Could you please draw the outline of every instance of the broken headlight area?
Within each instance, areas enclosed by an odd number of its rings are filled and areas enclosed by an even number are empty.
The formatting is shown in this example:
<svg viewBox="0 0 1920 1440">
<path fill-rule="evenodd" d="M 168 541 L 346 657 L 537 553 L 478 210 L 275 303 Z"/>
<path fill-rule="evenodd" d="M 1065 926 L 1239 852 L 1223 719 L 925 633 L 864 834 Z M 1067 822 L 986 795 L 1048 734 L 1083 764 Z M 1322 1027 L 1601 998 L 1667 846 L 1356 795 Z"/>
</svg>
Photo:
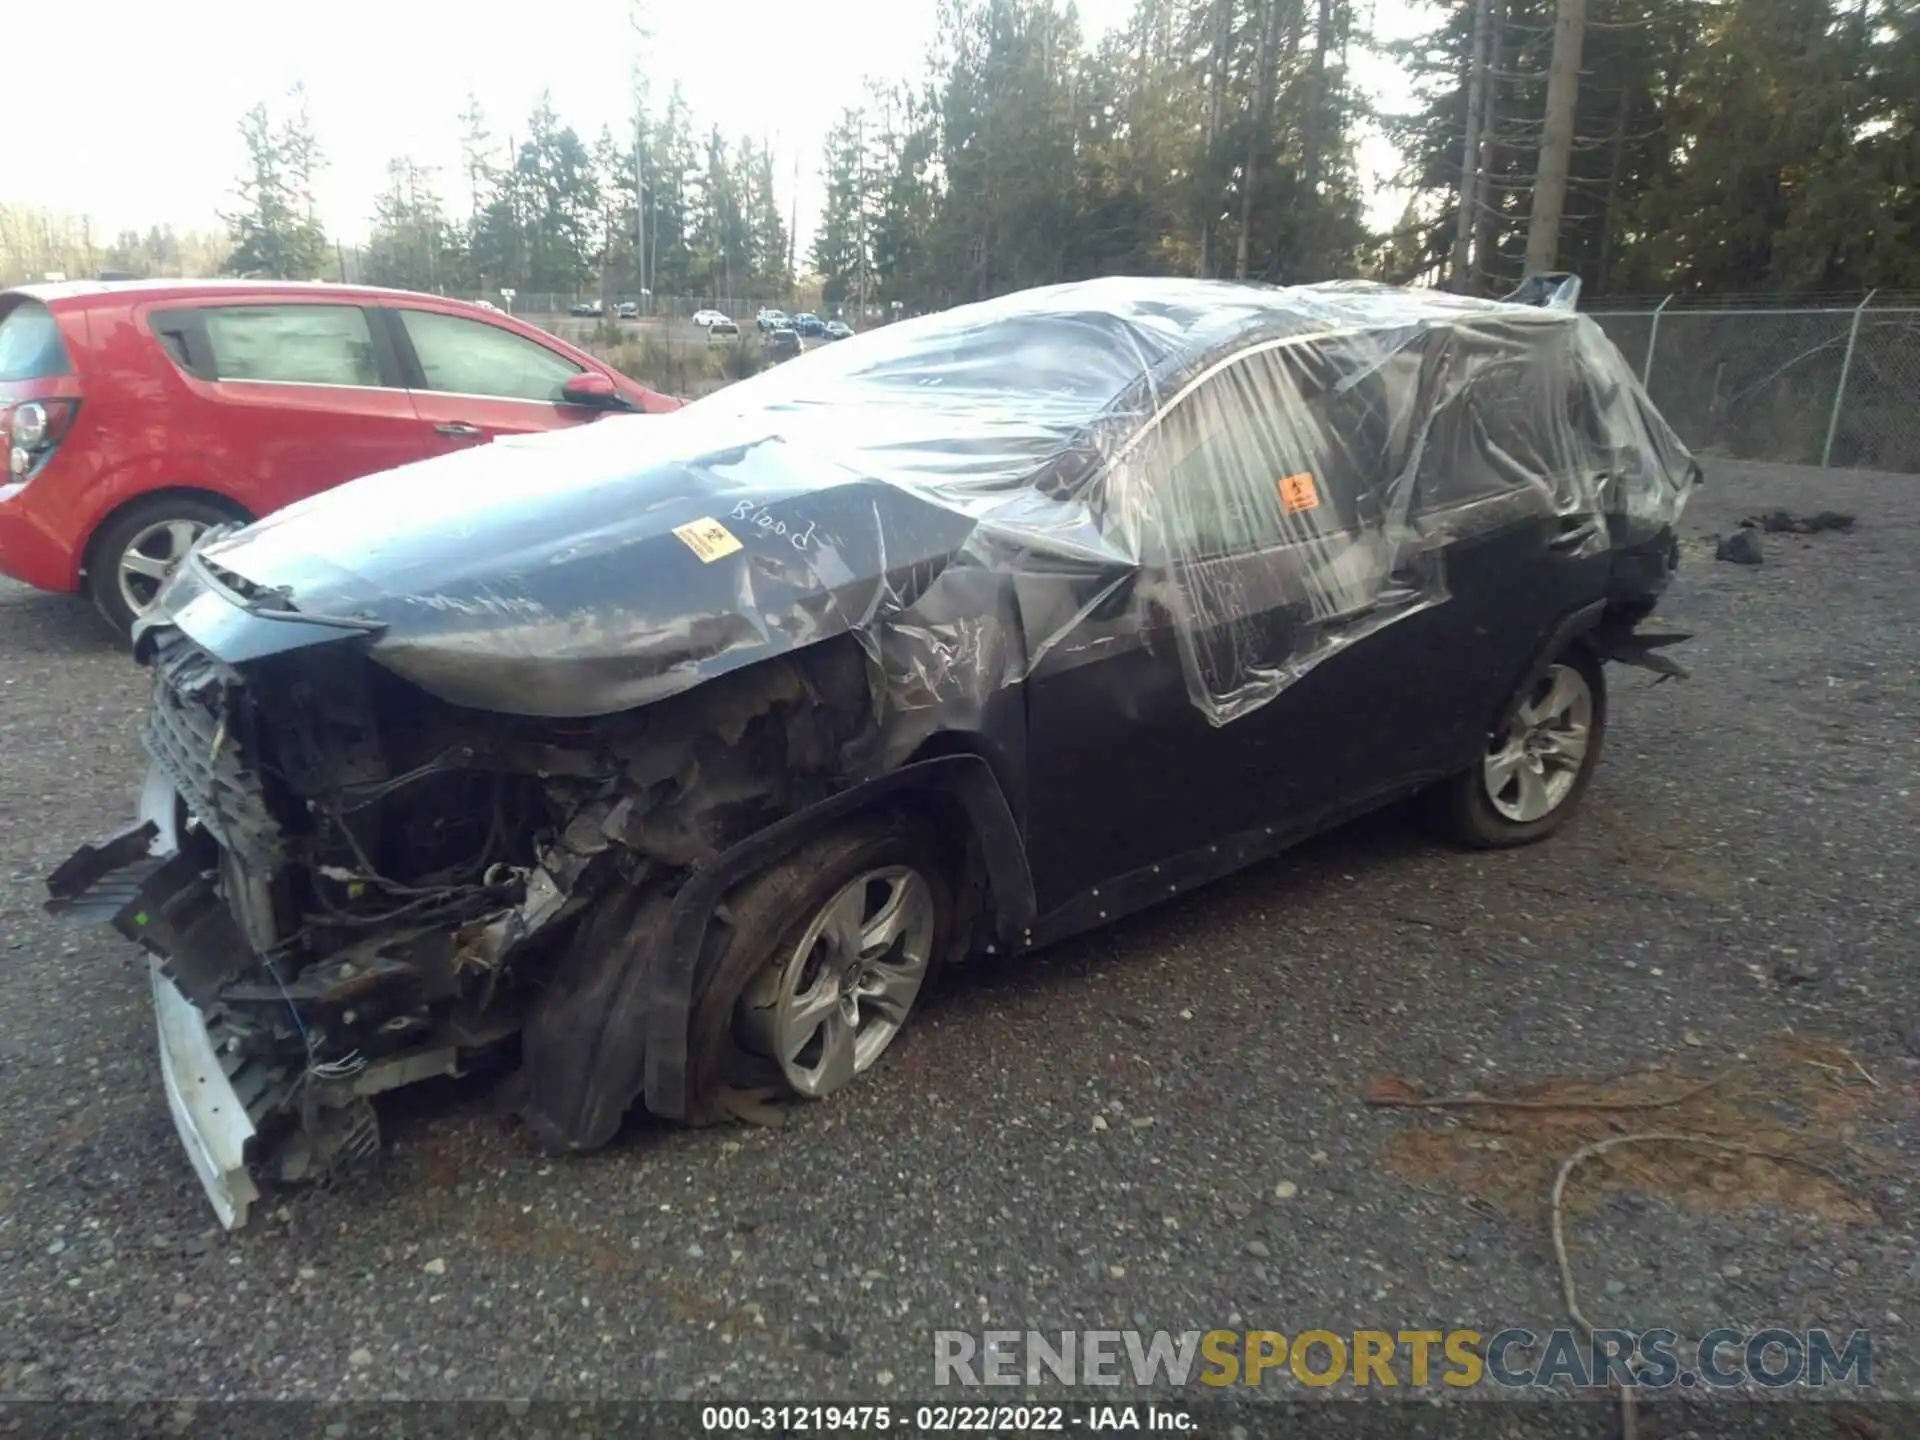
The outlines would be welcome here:
<svg viewBox="0 0 1920 1440">
<path fill-rule="evenodd" d="M 346 646 L 234 668 L 174 632 L 154 650 L 155 692 L 142 735 L 152 766 L 141 824 L 77 854 L 49 880 L 53 911 L 108 922 L 155 957 L 163 1061 L 177 1123 L 223 1218 L 241 1224 L 254 1183 L 316 1180 L 379 1150 L 372 1094 L 431 1077 L 461 1074 L 514 1039 L 585 913 L 604 892 L 670 891 L 687 870 L 810 799 L 859 757 L 871 714 L 861 653 L 848 644 L 726 679 L 645 711 L 593 721 L 557 722 L 463 711 L 427 696 Z M 245 1167 L 219 1156 L 239 1145 Z"/>
</svg>

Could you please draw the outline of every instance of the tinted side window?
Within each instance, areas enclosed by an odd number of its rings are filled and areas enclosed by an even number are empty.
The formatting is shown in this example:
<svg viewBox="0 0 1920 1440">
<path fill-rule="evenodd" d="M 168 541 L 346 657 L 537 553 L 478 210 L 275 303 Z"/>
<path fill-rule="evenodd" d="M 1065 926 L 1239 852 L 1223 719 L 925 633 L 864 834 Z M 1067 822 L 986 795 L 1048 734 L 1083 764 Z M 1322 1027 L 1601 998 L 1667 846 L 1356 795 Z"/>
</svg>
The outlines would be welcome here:
<svg viewBox="0 0 1920 1440">
<path fill-rule="evenodd" d="M 56 318 L 44 304 L 27 298 L 16 304 L 0 318 L 0 382 L 41 379 L 69 373 L 70 363 Z"/>
<path fill-rule="evenodd" d="M 1558 503 L 1576 499 L 1606 462 L 1593 441 L 1605 431 L 1595 409 L 1608 403 L 1602 392 L 1591 387 L 1569 346 L 1572 331 L 1553 336 L 1521 335 L 1524 352 L 1515 356 L 1513 339 L 1458 334 L 1442 395 L 1432 410 L 1416 479 L 1416 505 L 1426 513 L 1508 494 L 1548 495 Z"/>
<path fill-rule="evenodd" d="M 381 385 L 378 361 L 367 314 L 357 306 L 301 305 L 212 306 L 203 312 L 214 363 L 219 379 L 377 387 Z"/>
<path fill-rule="evenodd" d="M 426 389 L 446 393 L 554 402 L 561 401 L 564 382 L 581 372 L 581 367 L 538 344 L 508 330 L 471 319 L 429 311 L 401 309 L 399 315 L 423 370 Z"/>
<path fill-rule="evenodd" d="M 178 368 L 204 381 L 215 381 L 219 377 L 210 352 L 204 313 L 194 307 L 174 310 L 155 310 L 149 314 L 149 325 L 158 343 Z"/>
</svg>

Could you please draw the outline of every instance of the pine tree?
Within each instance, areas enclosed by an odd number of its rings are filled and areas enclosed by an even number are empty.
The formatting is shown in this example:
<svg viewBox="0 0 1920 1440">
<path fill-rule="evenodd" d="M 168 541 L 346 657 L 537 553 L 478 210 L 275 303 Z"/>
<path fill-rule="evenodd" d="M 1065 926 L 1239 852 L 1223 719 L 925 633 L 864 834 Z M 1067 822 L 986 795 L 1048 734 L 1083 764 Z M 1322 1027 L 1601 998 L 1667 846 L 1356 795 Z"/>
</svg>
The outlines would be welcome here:
<svg viewBox="0 0 1920 1440">
<path fill-rule="evenodd" d="M 295 108 L 289 118 L 276 128 L 266 103 L 255 104 L 244 116 L 239 127 L 249 161 L 236 186 L 244 208 L 225 218 L 235 246 L 222 268 L 231 275 L 300 280 L 317 277 L 327 257 L 326 237 L 316 215 L 311 182 L 322 160 L 308 120 L 303 92 L 296 86 L 290 97 Z"/>
<path fill-rule="evenodd" d="M 449 275 L 448 256 L 452 239 L 442 200 L 435 189 L 432 172 L 409 157 L 398 157 L 388 164 L 388 186 L 378 198 L 364 260 L 366 277 L 370 283 L 430 292 L 444 291 L 457 275 Z"/>
<path fill-rule="evenodd" d="M 870 241 L 864 137 L 867 119 L 861 107 L 847 107 L 825 138 L 822 169 L 826 184 L 825 201 L 811 251 L 811 266 L 822 280 L 822 303 L 835 307 L 856 296 Z"/>
</svg>

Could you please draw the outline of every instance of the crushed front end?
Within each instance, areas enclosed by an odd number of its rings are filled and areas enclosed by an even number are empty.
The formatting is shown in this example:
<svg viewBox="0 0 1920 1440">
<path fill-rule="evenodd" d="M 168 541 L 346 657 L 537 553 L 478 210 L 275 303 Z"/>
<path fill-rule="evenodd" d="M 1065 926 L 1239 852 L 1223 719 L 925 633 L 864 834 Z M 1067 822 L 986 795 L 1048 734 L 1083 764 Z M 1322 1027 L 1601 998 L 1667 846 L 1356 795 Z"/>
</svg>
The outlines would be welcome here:
<svg viewBox="0 0 1920 1440">
<path fill-rule="evenodd" d="M 381 1144 L 372 1095 L 427 1078 L 458 1075 L 511 1050 L 598 896 L 672 892 L 693 869 L 797 806 L 831 791 L 871 741 L 871 703 L 862 653 L 849 642 L 740 672 L 637 711 L 574 721 L 475 711 L 433 697 L 375 662 L 357 634 L 231 664 L 169 625 L 149 637 L 154 694 L 141 733 L 150 762 L 137 824 L 79 850 L 49 878 L 49 909 L 77 920 L 108 923 L 149 952 L 165 1089 L 182 1140 L 221 1220 L 238 1227 L 263 1186 L 314 1180 L 374 1156 Z"/>
<path fill-rule="evenodd" d="M 433 1075 L 456 1074 L 514 1030 L 515 996 L 508 964 L 568 912 L 574 885 L 606 840 L 576 850 L 554 826 L 553 794 L 536 775 L 471 769 L 488 737 L 463 735 L 415 695 L 393 708 L 395 683 L 351 648 L 281 658 L 241 673 L 174 631 L 153 649 L 154 696 L 141 735 L 151 763 L 139 823 L 108 842 L 83 849 L 49 880 L 55 909 L 108 921 L 151 954 L 163 1068 L 174 1117 L 209 1195 L 226 1224 L 243 1224 L 257 1173 L 278 1182 L 311 1179 L 378 1151 L 372 1093 Z"/>
</svg>

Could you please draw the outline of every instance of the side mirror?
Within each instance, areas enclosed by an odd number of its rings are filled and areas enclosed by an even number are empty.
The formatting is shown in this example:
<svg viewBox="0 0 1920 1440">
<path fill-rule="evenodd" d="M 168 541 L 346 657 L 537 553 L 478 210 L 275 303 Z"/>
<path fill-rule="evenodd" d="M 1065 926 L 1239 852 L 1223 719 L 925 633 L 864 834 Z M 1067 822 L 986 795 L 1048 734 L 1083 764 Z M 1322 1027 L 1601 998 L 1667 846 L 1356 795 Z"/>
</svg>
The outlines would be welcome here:
<svg viewBox="0 0 1920 1440">
<path fill-rule="evenodd" d="M 586 371 L 567 379 L 562 388 L 564 403 L 600 410 L 631 410 L 635 407 L 619 390 L 606 374 L 595 371 Z"/>
</svg>

